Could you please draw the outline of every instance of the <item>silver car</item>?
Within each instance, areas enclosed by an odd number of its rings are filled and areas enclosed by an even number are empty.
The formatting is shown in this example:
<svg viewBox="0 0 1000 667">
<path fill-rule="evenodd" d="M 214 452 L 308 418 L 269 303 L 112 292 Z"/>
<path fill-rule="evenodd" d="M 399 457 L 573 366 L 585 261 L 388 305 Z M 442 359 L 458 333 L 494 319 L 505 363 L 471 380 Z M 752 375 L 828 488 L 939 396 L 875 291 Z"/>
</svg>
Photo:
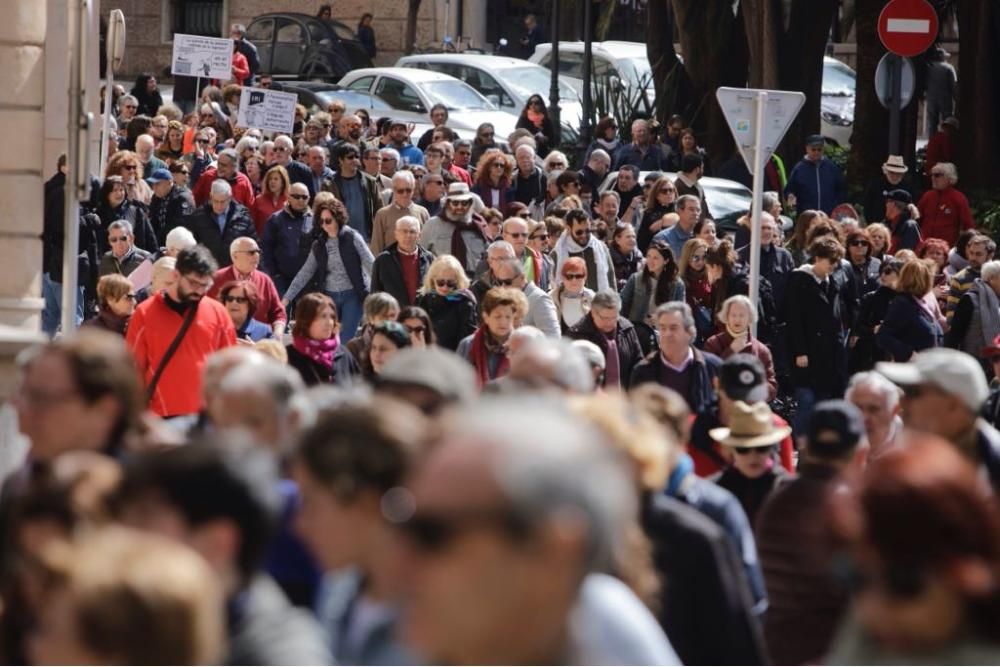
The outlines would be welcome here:
<svg viewBox="0 0 1000 667">
<path fill-rule="evenodd" d="M 599 84 L 605 81 L 615 81 L 628 90 L 643 88 L 650 103 L 655 99 L 655 91 L 645 43 L 621 41 L 592 42 L 592 76 Z M 559 74 L 582 95 L 583 85 L 583 69 L 584 41 L 559 43 Z M 544 43 L 536 46 L 535 51 L 529 58 L 530 62 L 539 64 L 547 69 L 551 69 L 552 49 L 551 43 Z"/>
<path fill-rule="evenodd" d="M 356 69 L 343 77 L 338 83 L 346 89 L 370 93 L 380 98 L 390 106 L 394 117 L 410 123 L 428 123 L 430 108 L 439 103 L 448 107 L 450 117 L 447 124 L 463 138 L 474 139 L 477 126 L 483 123 L 492 123 L 499 137 L 505 137 L 514 131 L 517 118 L 500 110 L 482 95 L 466 83 L 446 74 L 419 69 L 398 67 Z"/>
</svg>

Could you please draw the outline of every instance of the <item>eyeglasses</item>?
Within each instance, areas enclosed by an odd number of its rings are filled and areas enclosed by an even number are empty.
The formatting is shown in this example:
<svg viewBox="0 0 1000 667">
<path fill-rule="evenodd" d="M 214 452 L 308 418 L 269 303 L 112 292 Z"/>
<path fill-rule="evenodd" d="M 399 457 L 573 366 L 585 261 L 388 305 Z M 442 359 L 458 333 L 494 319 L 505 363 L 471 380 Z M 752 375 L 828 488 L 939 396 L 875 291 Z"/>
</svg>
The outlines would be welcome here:
<svg viewBox="0 0 1000 667">
<path fill-rule="evenodd" d="M 211 277 L 206 280 L 208 281 L 202 281 L 196 280 L 188 275 L 181 275 L 181 279 L 185 280 L 192 285 L 203 290 L 208 290 L 212 285 L 214 281 Z"/>
<path fill-rule="evenodd" d="M 562 162 L 552 162 L 549 166 L 553 169 L 566 169 L 567 165 L 566 163 Z"/>
<path fill-rule="evenodd" d="M 322 226 L 326 226 L 331 225 L 336 223 L 336 220 L 332 218 L 321 218 L 320 221 Z"/>
<path fill-rule="evenodd" d="M 579 280 L 583 280 L 586 278 L 586 274 L 566 274 L 564 279 L 571 281 Z"/>
<path fill-rule="evenodd" d="M 494 284 L 500 286 L 512 286 L 516 280 L 514 278 L 506 279 L 494 278 Z"/>
<path fill-rule="evenodd" d="M 658 192 L 658 194 L 676 194 L 677 190 L 673 187 L 662 187 Z"/>
<path fill-rule="evenodd" d="M 236 303 L 242 305 L 248 303 L 248 298 L 244 296 L 233 296 L 227 295 L 222 300 L 224 304 L 232 303 Z"/>
<path fill-rule="evenodd" d="M 454 280 L 436 279 L 434 282 L 436 287 L 442 288 L 446 287 L 450 289 L 456 289 L 458 286 L 458 282 Z"/>
<path fill-rule="evenodd" d="M 119 236 L 117 237 L 109 237 L 109 242 L 111 243 L 126 242 L 129 240 L 128 236 Z"/>
<path fill-rule="evenodd" d="M 503 163 L 502 163 L 496 162 L 498 163 L 493 163 L 490 168 L 499 168 L 503 169 L 507 166 Z"/>
<path fill-rule="evenodd" d="M 525 238 L 529 235 L 525 232 L 510 232 L 506 234 L 513 238 Z"/>
<path fill-rule="evenodd" d="M 273 150 L 275 151 L 273 152 L 288 152 L 292 149 L 282 146 L 274 146 Z"/>
<path fill-rule="evenodd" d="M 549 236 L 548 234 L 539 234 L 541 235 L 536 235 L 529 237 L 531 241 L 532 240 L 548 240 Z"/>
<path fill-rule="evenodd" d="M 773 451 L 773 447 L 751 447 L 733 446 L 732 448 L 735 454 L 740 455 L 748 455 L 753 453 L 764 454 L 769 454 Z"/>
<path fill-rule="evenodd" d="M 308 195 L 298 194 L 290 194 L 288 195 L 290 199 L 301 200 L 308 200 L 309 196 Z"/>
<path fill-rule="evenodd" d="M 870 245 L 869 242 L 863 239 L 854 239 L 849 242 L 849 246 L 862 247 L 867 247 Z"/>
<path fill-rule="evenodd" d="M 237 252 L 250 255 L 258 255 L 262 252 L 260 251 L 262 250 L 254 248 L 256 249 L 250 249 L 237 251 Z"/>
<path fill-rule="evenodd" d="M 411 193 L 415 190 L 412 188 L 395 188 L 393 192 L 400 194 Z"/>
</svg>

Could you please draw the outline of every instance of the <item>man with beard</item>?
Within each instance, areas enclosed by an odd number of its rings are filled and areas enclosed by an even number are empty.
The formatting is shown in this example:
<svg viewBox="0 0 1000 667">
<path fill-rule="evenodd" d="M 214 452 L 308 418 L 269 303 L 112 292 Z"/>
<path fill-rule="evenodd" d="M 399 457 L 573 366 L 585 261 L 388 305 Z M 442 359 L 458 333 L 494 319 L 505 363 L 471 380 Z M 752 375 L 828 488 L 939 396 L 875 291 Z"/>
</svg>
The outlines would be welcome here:
<svg viewBox="0 0 1000 667">
<path fill-rule="evenodd" d="M 201 372 L 206 360 L 213 352 L 236 344 L 235 328 L 224 306 L 215 300 L 203 298 L 213 284 L 213 276 L 218 267 L 210 251 L 202 245 L 180 251 L 176 259 L 173 284 L 166 290 L 140 304 L 133 314 L 127 334 L 126 343 L 133 355 L 146 387 L 150 410 L 162 418 L 196 415 L 202 408 Z"/>
<path fill-rule="evenodd" d="M 584 211 L 576 209 L 567 212 L 565 220 L 570 234 L 563 234 L 555 244 L 556 261 L 555 274 L 557 286 L 561 281 L 562 264 L 571 257 L 582 257 L 587 265 L 586 287 L 595 291 L 605 290 L 616 287 L 616 282 L 613 264 L 607 244 L 600 241 L 591 233 L 591 223 Z"/>
<path fill-rule="evenodd" d="M 331 156 L 336 156 L 339 149 L 346 145 L 351 145 L 360 150 L 363 131 L 363 124 L 360 118 L 353 114 L 342 116 L 337 126 L 337 138 L 328 143 L 328 148 Z"/>
<path fill-rule="evenodd" d="M 449 187 L 443 209 L 440 214 L 430 219 L 421 234 L 420 244 L 436 256 L 451 254 L 457 258 L 470 278 L 475 275 L 475 270 L 486 248 L 488 242 L 485 231 L 485 221 L 472 211 L 473 196 L 465 183 L 452 183 Z"/>
<path fill-rule="evenodd" d="M 360 169 L 360 152 L 358 148 L 348 143 L 342 143 L 335 155 L 338 165 L 334 176 L 323 181 L 322 190 L 331 193 L 346 206 L 349 214 L 349 225 L 361 233 L 366 242 L 371 242 L 374 215 L 383 207 L 379 182 Z"/>
<path fill-rule="evenodd" d="M 398 120 L 394 120 L 389 122 L 389 129 L 390 147 L 394 148 L 399 154 L 402 166 L 415 165 L 424 165 L 424 159 L 423 151 L 409 142 L 410 128 L 404 121 Z"/>
</svg>

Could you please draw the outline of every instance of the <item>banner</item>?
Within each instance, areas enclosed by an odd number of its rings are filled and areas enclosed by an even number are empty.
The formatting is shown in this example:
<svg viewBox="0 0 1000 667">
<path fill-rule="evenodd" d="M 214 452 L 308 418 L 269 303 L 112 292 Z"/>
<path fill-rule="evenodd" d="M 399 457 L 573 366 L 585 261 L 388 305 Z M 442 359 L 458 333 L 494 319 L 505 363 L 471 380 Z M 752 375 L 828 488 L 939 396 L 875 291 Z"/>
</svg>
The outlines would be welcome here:
<svg viewBox="0 0 1000 667">
<path fill-rule="evenodd" d="M 233 40 L 229 39 L 180 34 L 174 34 L 171 74 L 216 79 L 223 81 L 232 79 Z"/>
<path fill-rule="evenodd" d="M 237 127 L 254 128 L 291 134 L 293 128 L 297 98 L 295 94 L 268 89 L 252 88 L 243 88 L 240 100 L 237 122 Z"/>
</svg>

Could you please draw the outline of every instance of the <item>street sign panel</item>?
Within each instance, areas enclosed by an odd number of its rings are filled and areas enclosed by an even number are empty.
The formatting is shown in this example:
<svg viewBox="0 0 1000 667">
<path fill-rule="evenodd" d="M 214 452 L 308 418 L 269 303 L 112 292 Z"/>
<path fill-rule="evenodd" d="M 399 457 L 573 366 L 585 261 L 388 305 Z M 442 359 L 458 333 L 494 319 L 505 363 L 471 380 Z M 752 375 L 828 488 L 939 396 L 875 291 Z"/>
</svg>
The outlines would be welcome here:
<svg viewBox="0 0 1000 667">
<path fill-rule="evenodd" d="M 882 43 L 890 52 L 903 57 L 911 57 L 921 54 L 933 44 L 938 32 L 938 17 L 932 5 L 926 0 L 891 0 L 880 13 L 878 24 L 878 34 Z"/>
<path fill-rule="evenodd" d="M 742 156 L 749 170 L 753 172 L 756 164 L 763 166 L 780 143 L 788 128 L 805 102 L 805 95 L 800 92 L 720 87 L 717 91 L 717 98 Z M 760 149 L 760 157 L 755 161 L 753 156 L 757 153 L 755 142 L 756 101 L 759 93 L 766 93 L 766 107 L 763 116 L 762 145 Z"/>
<path fill-rule="evenodd" d="M 218 79 L 224 81 L 232 79 L 232 66 L 233 40 L 195 35 L 174 34 L 173 53 L 171 71 L 172 75 L 180 75 Z"/>
<path fill-rule="evenodd" d="M 899 70 L 901 78 L 900 96 L 899 105 L 901 109 L 906 107 L 912 99 L 915 88 L 915 71 L 910 59 L 900 57 L 890 53 L 883 56 L 877 67 L 875 77 L 875 85 L 877 97 L 884 108 L 889 109 L 893 94 L 891 75 L 891 64 L 893 59 L 899 59 L 901 64 Z"/>
</svg>

